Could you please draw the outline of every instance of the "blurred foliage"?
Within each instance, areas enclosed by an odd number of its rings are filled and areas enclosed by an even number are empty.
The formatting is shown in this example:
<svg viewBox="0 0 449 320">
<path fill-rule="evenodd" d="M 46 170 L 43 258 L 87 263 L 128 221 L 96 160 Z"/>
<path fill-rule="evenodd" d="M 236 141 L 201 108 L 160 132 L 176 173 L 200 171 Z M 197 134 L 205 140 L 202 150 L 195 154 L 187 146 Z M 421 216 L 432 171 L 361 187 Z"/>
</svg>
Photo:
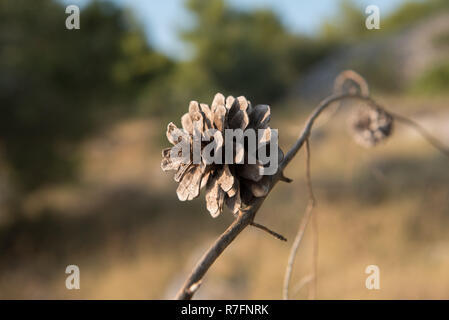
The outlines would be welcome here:
<svg viewBox="0 0 449 320">
<path fill-rule="evenodd" d="M 321 31 L 323 39 L 336 43 L 347 43 L 361 38 L 370 32 L 365 25 L 365 21 L 366 17 L 361 7 L 351 0 L 343 0 L 339 2 L 337 13 L 333 17 L 329 17 L 321 26 Z"/>
<path fill-rule="evenodd" d="M 323 26 L 323 36 L 312 38 L 290 33 L 273 12 L 266 10 L 241 11 L 230 6 L 223 0 L 187 0 L 185 5 L 195 18 L 195 23 L 190 29 L 181 31 L 180 36 L 193 50 L 192 58 L 187 61 L 174 61 L 152 49 L 143 31 L 130 12 L 109 1 L 90 1 L 81 11 L 81 30 L 66 30 L 65 25 L 65 6 L 55 0 L 33 2 L 22 0 L 0 0 L 0 106 L 2 111 L 0 119 L 0 156 L 15 178 L 16 185 L 24 191 L 33 190 L 43 185 L 76 177 L 79 144 L 96 130 L 100 130 L 123 116 L 137 114 L 165 116 L 180 115 L 191 99 L 209 103 L 216 91 L 236 95 L 245 95 L 255 103 L 279 104 L 293 84 L 297 83 L 308 69 L 350 42 L 362 39 L 368 33 L 364 25 L 365 14 L 353 1 L 342 1 L 338 15 Z M 426 2 L 406 3 L 390 16 L 382 19 L 382 35 L 448 5 L 448 1 L 430 0 Z M 354 68 L 366 75 L 374 87 L 396 89 L 390 58 L 387 51 L 385 57 L 374 59 L 363 57 L 353 60 Z M 443 87 L 447 78 L 447 67 L 440 67 L 439 71 L 432 71 L 422 79 L 422 83 L 434 83 L 433 88 Z"/>
<path fill-rule="evenodd" d="M 443 49 L 447 49 L 449 46 L 449 30 L 446 31 L 441 33 L 435 36 L 432 40 L 433 45 L 437 48 Z"/>
<path fill-rule="evenodd" d="M 327 45 L 289 33 L 278 18 L 273 12 L 265 10 L 256 10 L 249 12 L 238 11 L 227 6 L 223 0 L 202 1 L 198 0 L 188 0 L 187 6 L 196 18 L 196 26 L 183 33 L 183 39 L 189 42 L 195 50 L 195 56 L 188 68 L 207 75 L 208 85 L 223 90 L 225 94 L 235 94 L 247 96 L 254 102 L 274 103 L 284 94 L 289 84 L 296 80 L 304 69 L 321 58 L 326 53 Z"/>
<path fill-rule="evenodd" d="M 392 14 L 382 21 L 382 29 L 388 31 L 394 31 L 407 26 L 418 22 L 422 19 L 442 10 L 446 10 L 449 9 L 449 2 L 446 0 L 427 0 L 423 1 L 407 1 L 396 10 Z"/>
<path fill-rule="evenodd" d="M 412 89 L 414 92 L 428 94 L 442 93 L 447 93 L 449 88 L 449 61 L 447 61 L 431 68 L 427 71 L 413 84 Z"/>
<path fill-rule="evenodd" d="M 322 24 L 322 36 L 325 40 L 340 43 L 344 43 L 358 41 L 368 37 L 371 39 L 375 36 L 381 36 L 401 29 L 411 24 L 415 24 L 421 20 L 439 11 L 449 9 L 449 1 L 443 0 L 406 1 L 389 15 L 385 17 L 380 11 L 380 29 L 373 33 L 365 27 L 366 14 L 364 12 L 364 7 L 353 0 L 341 0 L 336 14 Z"/>
<path fill-rule="evenodd" d="M 140 100 L 141 112 L 168 116 L 178 115 L 187 108 L 188 101 L 193 100 L 209 103 L 214 94 L 219 91 L 226 95 L 245 95 L 254 103 L 264 103 L 275 104 L 301 75 L 302 72 L 330 52 L 328 43 L 289 33 L 275 14 L 268 10 L 239 11 L 230 7 L 222 0 L 201 1 L 197 0 L 186 1 L 187 8 L 195 17 L 195 24 L 192 28 L 182 31 L 180 36 L 194 51 L 191 59 L 177 63 L 176 67 L 162 77 L 156 82 L 148 85 Z"/>
<path fill-rule="evenodd" d="M 322 41 L 328 42 L 339 48 L 349 45 L 357 44 L 361 45 L 374 43 L 377 39 L 381 40 L 391 34 L 401 31 L 411 25 L 415 25 L 433 14 L 449 9 L 449 1 L 445 0 L 406 1 L 386 17 L 380 11 L 380 29 L 373 32 L 365 27 L 366 14 L 364 12 L 365 7 L 353 0 L 341 0 L 336 14 L 322 24 L 321 37 Z M 378 51 L 375 56 L 367 54 L 353 60 L 350 67 L 364 75 L 372 88 L 379 90 L 392 92 L 408 88 L 407 84 L 400 78 L 395 67 L 398 58 L 387 48 L 378 47 Z M 412 86 L 412 92 L 443 92 L 447 91 L 446 78 L 446 66 L 444 62 L 439 65 L 427 71 Z M 449 34 L 444 33 L 432 40 L 436 48 L 442 48 L 447 46 Z"/>
<path fill-rule="evenodd" d="M 382 50 L 382 49 L 377 52 L 375 57 L 371 56 L 369 58 L 365 56 L 355 58 L 351 62 L 351 68 L 362 74 L 369 84 L 370 90 L 377 90 L 386 93 L 390 93 L 399 91 L 403 89 L 403 83 L 399 78 L 397 73 L 393 66 L 396 60 L 389 50 Z"/>
<path fill-rule="evenodd" d="M 76 161 L 76 144 L 94 130 L 115 119 L 118 115 L 131 112 L 133 97 L 143 85 L 148 84 L 173 64 L 165 57 L 151 50 L 141 29 L 134 21 L 129 13 L 107 2 L 91 2 L 81 13 L 81 30 L 66 30 L 65 25 L 65 6 L 50 0 L 35 2 L 25 1 L 0 0 L 0 104 L 1 108 L 0 127 L 0 148 L 20 186 L 27 190 L 35 188 L 43 184 L 73 177 Z"/>
</svg>

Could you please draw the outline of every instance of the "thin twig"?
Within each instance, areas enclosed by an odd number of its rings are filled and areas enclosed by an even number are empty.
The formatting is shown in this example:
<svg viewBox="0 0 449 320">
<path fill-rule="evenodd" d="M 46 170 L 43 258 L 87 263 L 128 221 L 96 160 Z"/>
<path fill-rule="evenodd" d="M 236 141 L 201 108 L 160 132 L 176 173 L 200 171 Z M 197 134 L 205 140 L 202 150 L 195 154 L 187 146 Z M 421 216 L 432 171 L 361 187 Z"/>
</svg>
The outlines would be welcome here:
<svg viewBox="0 0 449 320">
<path fill-rule="evenodd" d="M 311 285 L 311 290 L 309 290 L 309 299 L 313 300 L 316 299 L 317 293 L 318 271 L 318 264 L 319 242 L 319 238 L 318 217 L 316 209 L 312 214 L 312 235 L 313 241 L 312 254 L 313 282 L 312 287 Z"/>
<path fill-rule="evenodd" d="M 361 100 L 366 102 L 370 105 L 376 105 L 374 101 L 371 98 L 352 93 L 343 93 L 341 94 L 334 94 L 322 100 L 318 106 L 314 110 L 307 120 L 305 126 L 302 131 L 300 136 L 291 148 L 286 154 L 280 166 L 279 172 L 282 172 L 285 168 L 295 156 L 298 151 L 300 150 L 305 141 L 308 137 L 316 120 L 323 111 L 333 103 L 339 101 L 346 99 L 354 99 Z"/>
<path fill-rule="evenodd" d="M 292 291 L 293 291 L 292 295 L 294 295 L 298 294 L 301 289 L 306 285 L 313 281 L 315 277 L 311 274 L 308 275 L 304 277 L 293 287 Z"/>
<path fill-rule="evenodd" d="M 341 94 L 347 92 L 355 94 L 358 90 L 359 94 L 364 97 L 369 97 L 370 93 L 368 84 L 364 78 L 356 72 L 352 70 L 346 70 L 338 74 L 334 81 L 333 93 L 337 94 Z M 315 127 L 318 128 L 324 126 L 329 120 L 333 118 L 335 114 L 339 111 L 342 106 L 343 101 L 339 101 L 333 105 L 330 112 L 322 115 L 320 123 Z M 346 83 L 350 83 L 354 86 L 345 91 L 344 87 Z"/>
<path fill-rule="evenodd" d="M 401 115 L 395 113 L 389 112 L 393 117 L 396 120 L 415 129 L 425 140 L 435 148 L 448 157 L 449 157 L 449 147 L 440 142 L 439 140 L 432 136 L 429 132 L 416 122 L 412 120 Z"/>
<path fill-rule="evenodd" d="M 312 260 L 313 274 L 313 283 L 309 291 L 309 299 L 314 300 L 317 294 L 318 268 L 318 239 L 319 235 L 318 230 L 318 219 L 316 210 L 312 212 L 312 231 L 313 243 L 312 252 L 313 256 Z M 313 190 L 312 186 L 311 173 L 311 163 L 310 159 L 311 155 L 310 150 L 310 143 L 309 138 L 306 142 L 306 151 L 307 153 L 306 170 L 307 185 L 309 196 L 309 203 L 311 203 L 312 209 L 316 206 L 316 201 Z"/>
<path fill-rule="evenodd" d="M 280 182 L 281 181 L 288 183 L 291 183 L 293 180 L 290 178 L 286 177 L 282 174 L 280 178 Z"/>
<path fill-rule="evenodd" d="M 360 95 L 367 97 L 370 95 L 369 91 L 369 87 L 365 79 L 360 75 L 356 72 L 352 70 L 346 70 L 342 72 L 335 78 L 334 83 L 334 88 L 333 92 L 336 93 L 342 93 L 344 89 L 344 84 L 349 81 L 351 81 L 357 85 L 360 92 Z"/>
<path fill-rule="evenodd" d="M 262 230 L 268 233 L 278 239 L 282 241 L 287 241 L 287 239 L 285 237 L 278 233 L 274 231 L 263 225 L 259 224 L 255 222 L 251 222 L 250 225 Z"/>
<path fill-rule="evenodd" d="M 318 215 L 316 211 L 313 214 L 312 219 L 313 233 L 313 272 L 314 276 L 313 285 L 313 293 L 310 297 L 311 299 L 315 299 L 317 295 L 318 275 L 318 260 L 319 246 Z"/>
<path fill-rule="evenodd" d="M 310 167 L 310 150 L 309 139 L 307 138 L 305 142 L 306 146 L 306 176 L 307 184 L 309 195 L 309 199 L 305 214 L 301 221 L 294 241 L 289 256 L 284 279 L 283 292 L 283 299 L 288 300 L 289 286 L 290 282 L 295 259 L 298 250 L 304 235 L 307 226 L 309 222 L 312 215 L 313 210 L 315 203 L 315 199 L 313 193 L 311 182 Z M 316 273 L 313 277 L 316 278 Z"/>
</svg>

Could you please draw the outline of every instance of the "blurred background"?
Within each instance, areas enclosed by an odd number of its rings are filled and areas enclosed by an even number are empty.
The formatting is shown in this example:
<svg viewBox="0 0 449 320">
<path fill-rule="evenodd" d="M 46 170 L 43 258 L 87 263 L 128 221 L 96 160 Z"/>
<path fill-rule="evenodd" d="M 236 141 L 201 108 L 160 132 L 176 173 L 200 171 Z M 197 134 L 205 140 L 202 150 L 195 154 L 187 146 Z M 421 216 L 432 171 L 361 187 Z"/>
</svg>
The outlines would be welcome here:
<svg viewBox="0 0 449 320">
<path fill-rule="evenodd" d="M 170 120 L 179 125 L 191 99 L 209 104 L 216 92 L 234 96 L 245 95 L 253 104 L 264 103 L 272 105 L 272 128 L 278 128 L 281 147 L 288 150 L 314 106 L 331 92 L 334 77 L 348 67 L 366 77 L 374 97 L 388 109 L 416 120 L 441 140 L 449 145 L 449 2 L 444 0 L 410 1 L 405 0 L 333 1 L 218 0 L 112 1 L 0 0 L 0 298 L 165 299 L 173 296 L 201 254 L 233 219 L 228 210 L 215 220 L 208 215 L 203 197 L 184 203 L 178 201 L 173 176 L 160 170 L 160 150 L 168 145 L 164 133 Z M 313 184 L 316 192 L 319 227 L 318 298 L 347 299 L 388 299 L 449 298 L 449 161 L 409 128 L 397 124 L 394 135 L 384 144 L 369 150 L 355 145 L 347 131 L 346 109 L 315 130 L 311 139 Z M 290 246 L 307 203 L 304 170 L 304 155 L 302 150 L 285 172 L 295 182 L 276 186 L 255 219 L 289 238 L 285 244 L 256 229 L 246 229 L 208 272 L 196 298 L 281 299 L 282 280 Z M 293 285 L 312 271 L 310 229 L 299 252 L 293 278 Z M 65 268 L 72 263 L 81 267 L 81 290 L 67 290 Z M 380 290 L 365 289 L 365 267 L 372 264 L 380 266 Z M 365 8 L 372 3 L 380 8 L 380 30 L 367 30 Z M 67 4 L 80 5 L 80 30 L 66 30 Z M 292 297 L 302 300 L 308 296 L 306 287 Z"/>
</svg>

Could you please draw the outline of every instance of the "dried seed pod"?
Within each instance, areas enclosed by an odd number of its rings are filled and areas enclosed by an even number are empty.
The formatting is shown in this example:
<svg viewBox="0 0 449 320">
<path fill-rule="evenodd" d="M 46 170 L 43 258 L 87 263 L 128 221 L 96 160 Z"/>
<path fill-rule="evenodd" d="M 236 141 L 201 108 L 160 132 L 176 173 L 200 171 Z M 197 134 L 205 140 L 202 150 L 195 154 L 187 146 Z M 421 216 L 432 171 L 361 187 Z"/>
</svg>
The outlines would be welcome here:
<svg viewBox="0 0 449 320">
<path fill-rule="evenodd" d="M 259 152 L 259 147 L 269 149 L 272 139 L 272 132 L 269 126 L 270 116 L 270 107 L 266 105 L 259 105 L 252 107 L 251 103 L 243 96 L 236 98 L 230 96 L 226 98 L 220 93 L 216 93 L 211 106 L 192 101 L 189 106 L 189 112 L 183 115 L 181 119 L 182 129 L 178 129 L 173 123 L 169 124 L 167 130 L 167 139 L 173 144 L 172 148 L 163 149 L 161 166 L 164 171 L 176 170 L 175 181 L 179 182 L 177 193 L 178 197 L 181 201 L 190 200 L 198 197 L 200 190 L 205 187 L 207 209 L 213 217 L 218 216 L 222 211 L 225 204 L 235 215 L 243 207 L 251 204 L 255 198 L 266 196 L 271 186 L 271 175 L 264 175 L 263 169 L 268 166 L 257 159 Z M 199 137 L 203 140 L 214 142 L 214 156 L 229 145 L 232 150 L 232 164 L 225 161 L 210 163 L 204 158 L 203 153 L 207 148 L 204 142 L 200 144 L 202 158 L 200 163 L 196 163 L 191 155 L 189 159 L 181 159 L 178 150 L 183 149 L 193 151 L 194 140 Z M 244 134 L 249 130 L 254 130 L 257 146 L 255 155 L 249 153 L 249 147 L 247 143 L 238 145 L 232 136 L 229 141 L 225 141 L 225 129 L 241 129 Z M 278 164 L 282 161 L 283 155 L 282 150 L 278 149 Z M 263 133 L 259 134 L 257 129 L 264 129 Z M 222 161 L 226 157 L 223 152 Z"/>
<path fill-rule="evenodd" d="M 393 128 L 393 117 L 381 108 L 377 107 L 365 107 L 363 108 L 359 108 L 350 119 L 354 140 L 359 144 L 367 148 L 372 147 L 385 140 L 391 135 Z"/>
</svg>

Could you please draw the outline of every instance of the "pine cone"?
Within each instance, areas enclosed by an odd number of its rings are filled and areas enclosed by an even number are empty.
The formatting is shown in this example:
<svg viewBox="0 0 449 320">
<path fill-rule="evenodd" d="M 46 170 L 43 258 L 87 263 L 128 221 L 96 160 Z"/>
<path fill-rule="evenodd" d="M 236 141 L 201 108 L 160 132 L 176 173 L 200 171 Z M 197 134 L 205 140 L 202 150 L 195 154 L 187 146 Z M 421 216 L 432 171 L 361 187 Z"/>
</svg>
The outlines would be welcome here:
<svg viewBox="0 0 449 320">
<path fill-rule="evenodd" d="M 189 112 L 181 117 L 182 129 L 177 128 L 173 123 L 169 123 L 167 130 L 167 138 L 174 146 L 163 150 L 161 167 L 165 171 L 172 170 L 176 171 L 174 178 L 179 184 L 177 190 L 178 199 L 182 201 L 191 200 L 199 196 L 200 190 L 205 187 L 207 208 L 212 216 L 216 217 L 222 212 L 224 204 L 235 214 L 243 207 L 251 204 L 255 198 L 265 196 L 270 189 L 272 175 L 265 175 L 260 172 L 270 164 L 263 165 L 258 157 L 260 148 L 270 148 L 270 144 L 274 143 L 272 137 L 273 132 L 268 125 L 270 120 L 270 107 L 266 105 L 259 105 L 252 107 L 250 102 L 243 96 L 236 98 L 230 96 L 226 98 L 221 94 L 217 92 L 211 106 L 192 101 L 189 106 Z M 219 164 L 206 162 L 203 157 L 199 163 L 194 161 L 194 151 L 189 158 L 182 158 L 179 153 L 174 156 L 169 154 L 175 146 L 189 148 L 192 152 L 195 137 L 201 136 L 205 140 L 211 139 L 223 152 L 223 160 L 227 150 L 224 129 L 240 129 L 244 132 L 249 129 L 255 129 L 258 143 L 255 164 L 249 164 L 248 142 L 238 149 L 235 140 L 227 141 L 232 148 L 234 160 L 232 164 L 226 164 L 224 160 Z M 283 160 L 283 153 L 277 146 L 277 139 L 276 146 L 278 153 L 277 164 Z M 201 142 L 201 151 L 205 150 L 205 144 Z M 262 134 L 257 132 L 257 129 L 265 129 Z M 209 129 L 216 129 L 212 136 Z"/>
<path fill-rule="evenodd" d="M 365 147 L 372 147 L 383 141 L 391 135 L 393 128 L 393 117 L 382 109 L 377 107 L 369 108 L 364 107 L 358 110 L 352 119 L 351 127 L 353 131 L 353 135 L 356 142 Z"/>
</svg>

